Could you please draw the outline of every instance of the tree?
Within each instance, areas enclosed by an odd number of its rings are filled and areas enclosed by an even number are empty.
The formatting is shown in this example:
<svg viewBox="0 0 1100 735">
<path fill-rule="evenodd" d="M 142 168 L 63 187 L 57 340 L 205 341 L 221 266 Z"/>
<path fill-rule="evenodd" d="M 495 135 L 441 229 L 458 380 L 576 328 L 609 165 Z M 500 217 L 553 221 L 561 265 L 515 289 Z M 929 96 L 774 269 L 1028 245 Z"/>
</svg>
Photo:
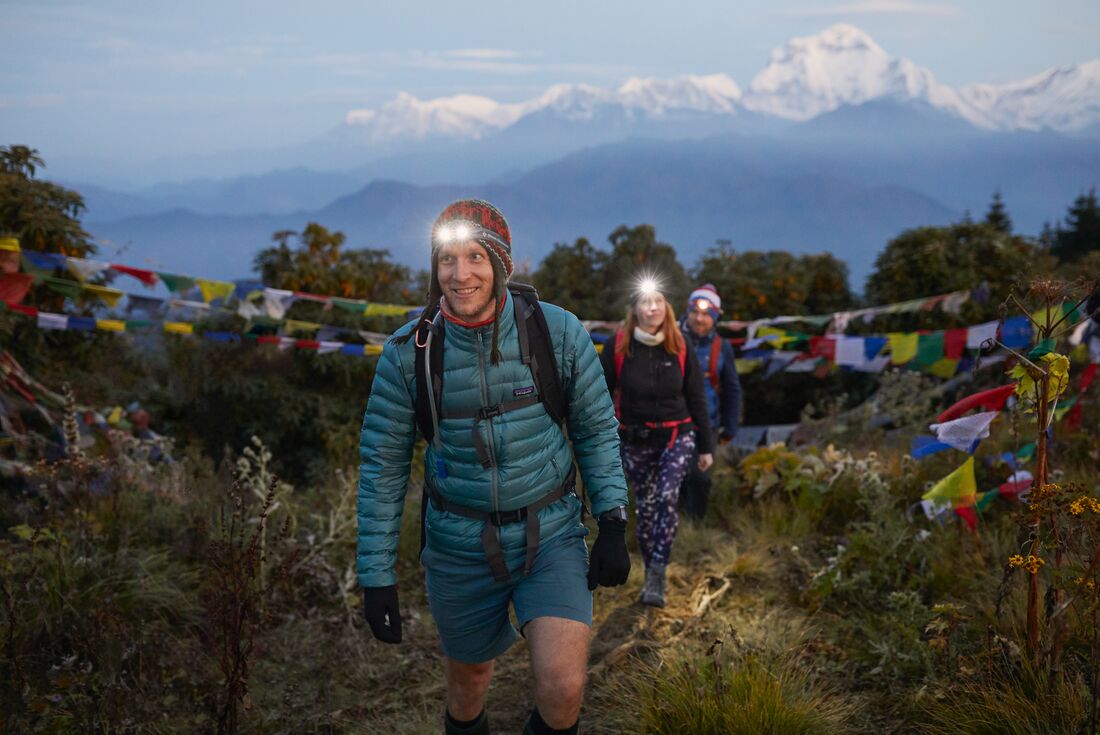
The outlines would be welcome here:
<svg viewBox="0 0 1100 735">
<path fill-rule="evenodd" d="M 1068 210 L 1065 229 L 1058 225 L 1054 237 L 1053 254 L 1063 261 L 1075 261 L 1089 251 L 1100 250 L 1100 210 L 1095 189 L 1090 189 L 1089 193 L 1080 195 Z"/>
<path fill-rule="evenodd" d="M 993 193 L 993 198 L 984 220 L 984 223 L 1005 234 L 1011 234 L 1013 229 L 1012 222 L 1002 199 L 1000 191 L 998 190 Z"/>
<path fill-rule="evenodd" d="M 996 306 L 1005 299 L 1012 284 L 1020 278 L 1051 270 L 1052 265 L 1035 244 L 1021 237 L 1007 234 L 986 223 L 957 223 L 946 227 L 922 227 L 904 231 L 888 244 L 876 259 L 874 269 L 867 282 L 866 297 L 873 304 L 886 304 L 967 289 L 973 289 L 984 283 L 988 285 L 990 296 L 983 309 L 968 309 L 968 317 L 993 318 L 997 316 Z"/>
<path fill-rule="evenodd" d="M 272 239 L 276 246 L 259 251 L 254 260 L 254 269 L 259 272 L 265 285 L 275 288 L 383 302 L 408 303 L 419 301 L 419 295 L 412 292 L 410 268 L 390 262 L 388 250 L 371 249 L 341 250 L 347 238 L 341 231 L 332 232 L 318 223 L 310 222 L 300 234 L 290 229 L 274 232 Z M 291 247 L 292 239 L 297 239 L 298 247 Z"/>
<path fill-rule="evenodd" d="M 23 248 L 82 257 L 96 252 L 96 248 L 78 219 L 86 206 L 78 193 L 53 183 L 36 179 L 35 175 L 45 164 L 37 150 L 24 145 L 0 146 L 0 234 L 18 237 Z"/>
<path fill-rule="evenodd" d="M 657 241 L 653 225 L 642 224 L 632 228 L 621 226 L 610 234 L 608 240 L 613 247 L 604 271 L 603 285 L 607 300 L 614 312 L 613 318 L 621 317 L 636 288 L 638 279 L 644 275 L 650 275 L 658 279 L 664 293 L 678 313 L 691 290 L 691 282 L 685 269 L 678 261 L 675 249 L 672 245 Z"/>
<path fill-rule="evenodd" d="M 604 291 L 605 269 L 609 258 L 608 254 L 593 247 L 587 238 L 577 238 L 572 246 L 561 243 L 556 244 L 532 275 L 532 283 L 540 293 L 540 297 L 548 300 L 572 312 L 583 319 L 616 319 L 622 315 L 612 312 Z"/>
<path fill-rule="evenodd" d="M 813 314 L 828 313 L 852 306 L 854 299 L 847 284 L 847 265 L 830 254 L 795 255 L 785 251 L 748 251 L 738 254 L 727 243 L 707 252 L 702 258 L 696 271 L 697 281 L 713 283 L 722 297 L 725 318 L 744 320 L 786 314 Z"/>
</svg>

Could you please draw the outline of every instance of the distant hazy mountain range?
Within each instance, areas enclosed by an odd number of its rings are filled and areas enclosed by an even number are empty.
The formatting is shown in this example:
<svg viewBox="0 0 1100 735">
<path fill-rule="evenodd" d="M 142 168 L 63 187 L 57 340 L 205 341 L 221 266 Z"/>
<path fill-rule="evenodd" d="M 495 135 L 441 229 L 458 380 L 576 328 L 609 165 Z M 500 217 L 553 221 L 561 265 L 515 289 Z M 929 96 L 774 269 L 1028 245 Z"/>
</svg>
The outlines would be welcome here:
<svg viewBox="0 0 1100 735">
<path fill-rule="evenodd" d="M 617 224 L 655 223 L 660 237 L 676 245 L 688 265 L 718 238 L 730 238 L 738 248 L 783 248 L 798 252 L 829 250 L 850 262 L 857 289 L 883 243 L 906 226 L 947 222 L 964 214 L 981 215 L 995 188 L 1001 191 L 1020 230 L 1035 233 L 1045 220 L 1058 220 L 1077 193 L 1100 183 L 1100 60 L 1048 71 L 1017 83 L 953 88 L 937 83 L 928 70 L 889 55 L 856 27 L 836 25 L 816 36 L 790 40 L 744 90 L 725 74 L 667 79 L 629 79 L 616 89 L 557 84 L 535 99 L 510 104 L 470 95 L 422 101 L 406 93 L 377 109 L 353 110 L 327 137 L 296 148 L 163 163 L 155 169 L 181 176 L 206 174 L 123 193 L 90 183 L 68 182 L 87 197 L 89 230 L 116 243 L 132 243 L 129 252 L 167 267 L 210 275 L 244 275 L 253 256 L 278 228 L 300 228 L 311 219 L 347 232 L 351 246 L 389 247 L 401 261 L 422 264 L 431 217 L 452 197 L 475 194 L 497 201 L 512 221 L 518 258 L 540 259 L 554 243 L 584 235 L 600 242 Z"/>
</svg>

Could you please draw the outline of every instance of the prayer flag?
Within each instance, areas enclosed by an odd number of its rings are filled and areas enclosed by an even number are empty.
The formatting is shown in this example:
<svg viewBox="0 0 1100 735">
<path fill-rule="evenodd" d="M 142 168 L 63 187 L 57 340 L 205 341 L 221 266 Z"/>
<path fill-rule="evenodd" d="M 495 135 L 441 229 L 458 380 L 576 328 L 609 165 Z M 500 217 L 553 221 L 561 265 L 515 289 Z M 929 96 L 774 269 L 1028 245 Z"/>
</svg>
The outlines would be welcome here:
<svg viewBox="0 0 1100 735">
<path fill-rule="evenodd" d="M 976 492 L 976 484 L 974 472 L 974 459 L 972 455 L 957 469 L 934 485 L 931 489 L 922 496 L 925 500 L 946 500 L 955 501 L 961 504 L 972 503 Z"/>
<path fill-rule="evenodd" d="M 139 280 L 145 285 L 149 287 L 154 287 L 157 283 L 157 277 L 155 273 L 149 270 L 138 269 L 123 265 L 111 264 L 110 268 L 115 271 L 130 276 Z"/>
<path fill-rule="evenodd" d="M 8 273 L 4 274 L 0 274 L 0 301 L 12 304 L 20 304 L 34 282 L 34 276 L 27 273 Z"/>
<path fill-rule="evenodd" d="M 167 333 L 186 335 L 192 335 L 194 328 L 193 324 L 185 322 L 164 322 L 163 327 L 164 331 Z"/>
<path fill-rule="evenodd" d="M 918 339 L 919 335 L 915 333 L 888 333 L 887 338 L 891 355 L 891 362 L 895 365 L 902 365 L 910 362 L 917 356 L 918 348 Z"/>
<path fill-rule="evenodd" d="M 37 326 L 42 329 L 61 330 L 67 329 L 68 323 L 68 316 L 61 314 L 57 314 L 45 312 L 39 312 L 37 315 Z"/>
<path fill-rule="evenodd" d="M 197 283 L 201 291 L 204 303 L 209 303 L 217 299 L 226 300 L 231 296 L 235 289 L 235 285 L 230 282 L 226 282 L 201 279 L 197 279 Z"/>
<path fill-rule="evenodd" d="M 126 330 L 126 321 L 98 319 L 96 323 L 97 328 L 104 331 L 125 332 Z"/>
<path fill-rule="evenodd" d="M 157 274 L 170 292 L 177 293 L 187 291 L 195 286 L 195 280 L 189 276 L 157 272 Z"/>
<path fill-rule="evenodd" d="M 103 272 L 109 268 L 109 264 L 104 262 L 95 261 L 72 257 L 68 257 L 66 260 L 67 269 L 71 272 L 81 281 L 85 281 Z"/>
<path fill-rule="evenodd" d="M 989 411 L 960 418 L 941 423 L 930 424 L 930 429 L 936 434 L 937 440 L 962 451 L 973 452 L 980 440 L 988 437 L 991 423 L 999 415 L 999 411 Z"/>
<path fill-rule="evenodd" d="M 1019 470 L 1011 475 L 1005 483 L 1001 484 L 998 488 L 998 492 L 1006 497 L 1017 496 L 1026 491 L 1030 488 L 1034 480 L 1032 473 L 1025 470 Z"/>
<path fill-rule="evenodd" d="M 974 350 L 981 349 L 983 345 L 986 341 L 995 339 L 998 333 L 999 323 L 996 321 L 992 321 L 970 327 L 966 329 L 966 348 Z"/>
<path fill-rule="evenodd" d="M 978 393 L 962 399 L 941 413 L 936 419 L 937 423 L 945 423 L 961 416 L 972 409 L 983 408 L 989 411 L 1000 411 L 1015 390 L 1016 384 L 1011 384 Z"/>
<path fill-rule="evenodd" d="M 84 292 L 88 293 L 103 301 L 110 307 L 115 307 L 124 294 L 121 290 L 108 287 L 90 284 L 84 284 L 83 287 Z"/>
</svg>

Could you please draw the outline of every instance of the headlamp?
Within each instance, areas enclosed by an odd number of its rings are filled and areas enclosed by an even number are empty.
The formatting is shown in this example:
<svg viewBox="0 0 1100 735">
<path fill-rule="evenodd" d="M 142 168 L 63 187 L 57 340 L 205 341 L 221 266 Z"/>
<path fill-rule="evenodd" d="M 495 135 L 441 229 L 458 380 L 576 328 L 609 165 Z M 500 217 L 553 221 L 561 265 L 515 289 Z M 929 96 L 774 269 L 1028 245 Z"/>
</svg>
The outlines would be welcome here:
<svg viewBox="0 0 1100 735">
<path fill-rule="evenodd" d="M 700 298 L 696 300 L 694 305 L 696 310 L 703 312 L 708 312 L 714 307 L 708 300 Z"/>
<path fill-rule="evenodd" d="M 452 221 L 436 228 L 433 234 L 433 246 L 439 246 L 454 243 L 466 242 L 471 240 L 482 241 L 490 241 L 506 248 L 510 246 L 493 232 L 470 222 L 462 221 Z"/>
<path fill-rule="evenodd" d="M 636 294 L 637 298 L 650 297 L 660 294 L 659 282 L 654 278 L 650 276 L 643 276 L 638 282 L 636 289 Z"/>
</svg>

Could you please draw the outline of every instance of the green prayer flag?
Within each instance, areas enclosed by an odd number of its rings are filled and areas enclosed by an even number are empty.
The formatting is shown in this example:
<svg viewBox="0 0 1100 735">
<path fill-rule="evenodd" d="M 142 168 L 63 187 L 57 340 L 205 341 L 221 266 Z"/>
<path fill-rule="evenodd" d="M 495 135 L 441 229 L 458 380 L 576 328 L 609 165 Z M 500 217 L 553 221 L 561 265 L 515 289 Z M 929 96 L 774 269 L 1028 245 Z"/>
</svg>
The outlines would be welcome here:
<svg viewBox="0 0 1100 735">
<path fill-rule="evenodd" d="M 157 272 L 157 274 L 170 292 L 179 293 L 193 288 L 196 284 L 195 279 L 188 276 Z"/>
<path fill-rule="evenodd" d="M 1056 338 L 1047 338 L 1037 343 L 1027 355 L 1030 360 L 1036 360 L 1041 358 L 1045 355 L 1054 351 L 1056 346 Z"/>
<path fill-rule="evenodd" d="M 337 298 L 333 297 L 330 301 L 334 306 L 353 313 L 363 313 L 366 307 L 366 302 L 359 300 Z"/>
<path fill-rule="evenodd" d="M 918 341 L 916 361 L 923 366 L 931 366 L 944 358 L 944 332 L 939 331 L 928 334 L 918 336 Z"/>
<path fill-rule="evenodd" d="M 50 276 L 41 278 L 41 282 L 52 290 L 67 297 L 74 300 L 79 298 L 83 291 L 82 284 L 75 282 Z"/>
</svg>

